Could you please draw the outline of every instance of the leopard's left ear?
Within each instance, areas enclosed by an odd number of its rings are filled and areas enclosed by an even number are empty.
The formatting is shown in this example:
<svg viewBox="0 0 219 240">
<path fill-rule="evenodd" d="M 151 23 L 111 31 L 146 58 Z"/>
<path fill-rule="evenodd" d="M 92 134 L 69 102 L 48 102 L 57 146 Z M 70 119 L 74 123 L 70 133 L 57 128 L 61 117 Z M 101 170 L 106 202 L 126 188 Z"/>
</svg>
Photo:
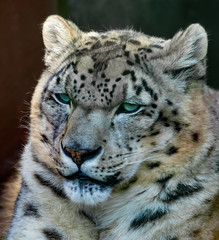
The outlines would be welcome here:
<svg viewBox="0 0 219 240">
<path fill-rule="evenodd" d="M 167 64 L 165 68 L 165 72 L 171 74 L 176 77 L 181 75 L 183 77 L 195 79 L 201 79 L 205 77 L 206 71 L 206 67 L 205 60 L 207 52 L 208 41 L 206 32 L 203 27 L 198 24 L 191 24 L 185 31 L 181 31 L 174 36 L 171 40 L 167 42 L 164 51 L 164 57 Z"/>
</svg>

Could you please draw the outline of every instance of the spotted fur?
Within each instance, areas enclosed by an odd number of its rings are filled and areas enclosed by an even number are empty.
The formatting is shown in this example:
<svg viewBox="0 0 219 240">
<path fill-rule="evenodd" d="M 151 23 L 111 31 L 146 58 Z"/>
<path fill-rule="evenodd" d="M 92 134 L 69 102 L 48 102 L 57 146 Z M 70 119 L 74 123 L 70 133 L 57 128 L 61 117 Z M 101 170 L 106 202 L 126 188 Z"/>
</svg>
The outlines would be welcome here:
<svg viewBox="0 0 219 240">
<path fill-rule="evenodd" d="M 16 204 L 13 218 L 7 240 L 41 239 L 110 240 L 146 240 L 214 240 L 218 239 L 219 215 L 218 201 L 219 173 L 219 126 L 218 93 L 207 87 L 205 82 L 206 70 L 207 34 L 200 25 L 194 24 L 176 34 L 172 39 L 166 40 L 130 30 L 118 30 L 100 33 L 94 32 L 83 33 L 73 23 L 58 16 L 51 16 L 45 22 L 43 28 L 43 37 L 46 50 L 45 59 L 46 66 L 33 95 L 31 106 L 29 139 L 23 154 L 21 172 L 23 183 Z M 124 102 L 135 110 L 124 109 Z M 66 94 L 63 100 L 60 94 Z"/>
</svg>

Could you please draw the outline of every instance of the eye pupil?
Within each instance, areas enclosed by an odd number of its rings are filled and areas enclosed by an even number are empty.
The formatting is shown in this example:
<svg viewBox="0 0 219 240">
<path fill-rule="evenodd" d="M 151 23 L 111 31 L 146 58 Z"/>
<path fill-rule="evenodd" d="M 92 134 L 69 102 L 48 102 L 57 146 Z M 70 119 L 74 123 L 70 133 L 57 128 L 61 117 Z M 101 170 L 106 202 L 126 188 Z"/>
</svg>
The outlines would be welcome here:
<svg viewBox="0 0 219 240">
<path fill-rule="evenodd" d="M 69 96 L 67 94 L 59 93 L 61 94 L 56 94 L 56 97 L 58 100 L 59 101 L 62 103 L 67 104 L 69 104 L 70 100 Z"/>
</svg>

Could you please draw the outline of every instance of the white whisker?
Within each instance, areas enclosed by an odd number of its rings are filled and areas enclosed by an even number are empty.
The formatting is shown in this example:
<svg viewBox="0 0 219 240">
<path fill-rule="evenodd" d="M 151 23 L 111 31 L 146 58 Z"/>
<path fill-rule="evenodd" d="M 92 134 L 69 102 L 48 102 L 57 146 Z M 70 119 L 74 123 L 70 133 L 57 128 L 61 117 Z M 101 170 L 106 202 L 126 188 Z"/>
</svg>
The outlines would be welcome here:
<svg viewBox="0 0 219 240">
<path fill-rule="evenodd" d="M 53 156 L 52 147 L 51 145 L 46 142 L 46 141 L 42 139 L 42 142 L 39 141 L 40 145 L 44 148 L 45 151 L 46 149 L 47 154 L 48 152 L 51 157 Z M 38 129 L 34 129 L 40 134 L 41 135 L 40 131 Z"/>
<path fill-rule="evenodd" d="M 156 161 L 157 159 L 158 158 L 163 156 L 165 154 L 158 154 L 160 155 L 146 157 L 142 159 L 136 161 L 130 162 L 129 162 L 122 166 L 122 167 L 130 165 L 139 164 L 137 163 L 142 163 L 149 160 L 152 161 Z"/>
<path fill-rule="evenodd" d="M 123 159 L 127 159 L 133 156 L 135 156 L 141 154 L 147 153 L 147 151 L 143 151 L 139 152 L 134 152 L 125 154 L 123 154 L 127 156 L 123 157 Z"/>
<path fill-rule="evenodd" d="M 48 153 L 52 156 L 52 152 L 50 147 L 43 139 L 43 143 L 40 142 L 40 144 L 47 152 Z"/>
</svg>

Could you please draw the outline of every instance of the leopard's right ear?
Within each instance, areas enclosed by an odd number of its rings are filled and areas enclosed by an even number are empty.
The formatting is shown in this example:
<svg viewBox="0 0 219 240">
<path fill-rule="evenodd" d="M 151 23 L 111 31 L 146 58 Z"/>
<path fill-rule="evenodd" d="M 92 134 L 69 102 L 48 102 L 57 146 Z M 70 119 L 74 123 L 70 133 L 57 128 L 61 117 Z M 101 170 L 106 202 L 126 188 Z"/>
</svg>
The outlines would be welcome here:
<svg viewBox="0 0 219 240">
<path fill-rule="evenodd" d="M 74 46 L 81 37 L 83 33 L 75 24 L 57 15 L 52 15 L 47 18 L 43 25 L 43 30 L 42 32 L 44 44 L 46 49 L 45 58 L 45 63 L 48 67 L 55 59 L 55 58 L 60 57 L 60 56 L 67 46 L 72 45 L 72 50 L 74 50 Z"/>
<path fill-rule="evenodd" d="M 167 41 L 162 58 L 165 63 L 165 73 L 172 79 L 177 79 L 180 81 L 186 80 L 187 83 L 189 79 L 194 80 L 205 80 L 206 72 L 206 60 L 208 41 L 206 32 L 202 26 L 198 24 L 191 24 L 185 31 L 181 31 L 174 36 L 171 40 Z"/>
</svg>

